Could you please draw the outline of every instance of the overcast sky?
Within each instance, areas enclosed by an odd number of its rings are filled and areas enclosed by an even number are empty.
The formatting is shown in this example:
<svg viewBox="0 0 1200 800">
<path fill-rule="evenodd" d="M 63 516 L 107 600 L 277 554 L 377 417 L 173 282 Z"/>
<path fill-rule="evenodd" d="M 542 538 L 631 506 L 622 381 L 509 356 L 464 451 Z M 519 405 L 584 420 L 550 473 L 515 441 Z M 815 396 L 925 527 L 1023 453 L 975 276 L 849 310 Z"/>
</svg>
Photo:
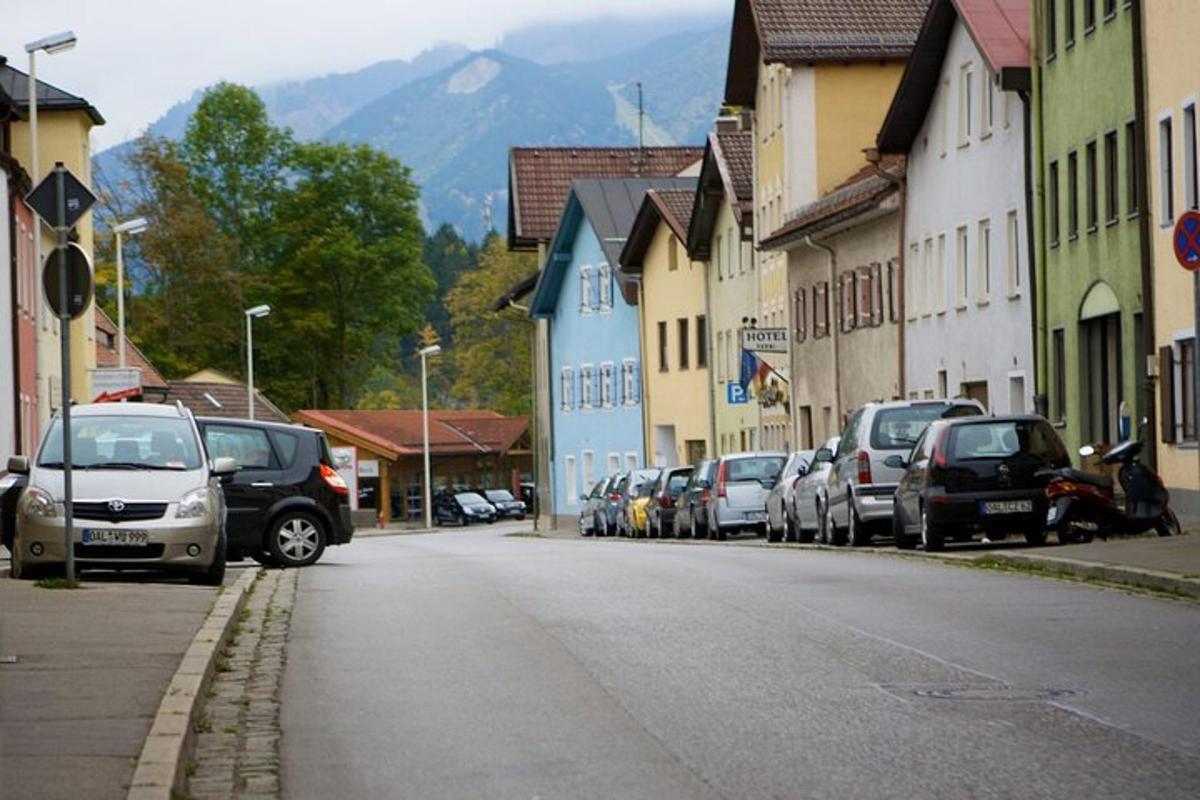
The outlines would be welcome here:
<svg viewBox="0 0 1200 800">
<path fill-rule="evenodd" d="M 388 58 L 409 58 L 438 42 L 458 42 L 474 48 L 493 46 L 504 32 L 535 23 L 580 20 L 600 16 L 628 16 L 731 9 L 733 0 L 331 0 L 203 0 L 0 0 L 0 53 L 21 70 L 28 68 L 24 43 L 70 28 L 80 39 L 75 50 L 38 58 L 38 77 L 91 100 L 108 120 L 92 134 L 96 151 L 133 136 L 190 92 L 224 78 L 249 85 L 351 70 Z"/>
</svg>

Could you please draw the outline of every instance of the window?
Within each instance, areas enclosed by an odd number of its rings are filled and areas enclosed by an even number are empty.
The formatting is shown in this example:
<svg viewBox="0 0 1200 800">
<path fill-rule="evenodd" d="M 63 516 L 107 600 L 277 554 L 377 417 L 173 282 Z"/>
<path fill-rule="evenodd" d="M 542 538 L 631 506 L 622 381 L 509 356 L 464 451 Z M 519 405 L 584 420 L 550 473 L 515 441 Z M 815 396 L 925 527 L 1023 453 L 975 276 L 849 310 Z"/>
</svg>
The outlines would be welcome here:
<svg viewBox="0 0 1200 800">
<path fill-rule="evenodd" d="M 1056 0 L 1046 0 L 1045 5 L 1045 57 L 1046 61 L 1050 61 L 1054 59 L 1056 54 L 1057 38 Z"/>
<path fill-rule="evenodd" d="M 92 427 L 106 435 L 93 438 L 102 448 L 89 460 L 73 452 L 72 463 L 90 465 L 104 460 L 103 443 L 106 438 L 114 442 L 109 461 L 144 461 L 154 464 L 186 463 L 198 462 L 198 457 L 189 443 L 195 440 L 182 439 L 171 430 L 164 434 L 152 428 L 145 437 L 149 442 L 150 453 L 143 448 L 131 458 L 124 456 L 121 447 L 130 442 L 135 450 L 141 447 L 140 429 L 137 436 L 116 426 L 102 427 L 103 422 L 112 418 L 100 418 L 101 424 Z M 279 469 L 273 462 L 271 445 L 264 430 L 240 426 L 208 425 L 204 432 L 205 448 L 212 458 L 229 457 L 234 459 L 237 469 Z M 61 452 L 61 432 L 54 441 Z M 160 439 L 170 442 L 167 447 L 157 444 Z M 77 441 L 77 435 L 73 426 L 72 438 Z M 150 426 L 159 425 L 156 419 Z"/>
<path fill-rule="evenodd" d="M 1174 220 L 1173 169 L 1173 137 L 1172 120 L 1169 116 L 1159 121 L 1159 166 L 1160 184 L 1161 224 L 1165 226 L 1172 224 Z"/>
<path fill-rule="evenodd" d="M 887 269 L 888 299 L 888 319 L 892 322 L 899 322 L 901 317 L 899 286 L 900 276 L 899 277 L 900 268 L 899 260 L 893 260 L 888 263 Z"/>
<path fill-rule="evenodd" d="M 937 398 L 942 399 L 946 399 L 948 395 L 948 373 L 945 369 L 937 371 Z"/>
<path fill-rule="evenodd" d="M 1021 280 L 1020 235 L 1018 214 L 1016 210 L 1008 211 L 1006 224 L 1007 260 L 1007 293 L 1010 298 L 1017 298 L 1020 294 Z"/>
<path fill-rule="evenodd" d="M 1197 436 L 1195 404 L 1196 338 L 1176 341 L 1179 353 L 1177 382 L 1180 411 L 1178 416 L 1181 422 L 1181 441 L 1195 441 Z"/>
<path fill-rule="evenodd" d="M 1137 151 L 1139 144 L 1136 121 L 1131 120 L 1126 123 L 1125 134 L 1125 146 L 1127 206 L 1129 217 L 1134 217 L 1139 213 L 1140 205 L 1140 189 L 1137 165 Z"/>
<path fill-rule="evenodd" d="M 593 366 L 589 364 L 583 364 L 580 370 L 580 407 L 585 410 L 591 409 L 594 405 L 595 399 L 595 371 Z"/>
<path fill-rule="evenodd" d="M 636 362 L 632 359 L 626 359 L 622 365 L 623 403 L 628 406 L 636 405 L 639 401 L 639 388 Z"/>
<path fill-rule="evenodd" d="M 1047 204 L 1048 208 L 1050 242 L 1051 246 L 1057 246 L 1060 240 L 1059 169 L 1058 161 L 1049 163 L 1049 180 Z"/>
<path fill-rule="evenodd" d="M 1094 140 L 1086 144 L 1085 155 L 1086 224 L 1089 232 L 1096 231 L 1098 224 L 1098 169 L 1097 144 Z"/>
<path fill-rule="evenodd" d="M 1118 183 L 1119 177 L 1117 131 L 1111 131 L 1105 134 L 1105 221 L 1110 224 L 1116 222 L 1119 214 L 1118 195 Z"/>
<path fill-rule="evenodd" d="M 822 282 L 815 285 L 813 291 L 813 332 L 814 338 L 822 338 L 829 335 L 829 300 L 828 296 L 829 288 L 828 282 Z"/>
<path fill-rule="evenodd" d="M 562 367 L 560 374 L 560 407 L 562 411 L 567 412 L 571 411 L 574 406 L 574 373 L 572 368 L 568 367 Z"/>
<path fill-rule="evenodd" d="M 727 329 L 725 336 L 726 358 L 726 376 L 727 380 L 736 380 L 740 369 L 739 354 L 735 346 L 735 331 Z"/>
<path fill-rule="evenodd" d="M 1096 11 L 1095 4 L 1096 0 L 1083 0 L 1083 28 L 1085 35 L 1094 32 L 1096 18 L 1095 20 Z"/>
<path fill-rule="evenodd" d="M 843 333 L 848 333 L 854 330 L 857 322 L 856 311 L 855 280 L 855 272 L 848 270 L 839 277 L 838 291 L 839 295 L 840 329 Z"/>
<path fill-rule="evenodd" d="M 948 281 L 946 247 L 946 233 L 941 233 L 938 237 L 936 288 L 936 297 L 937 311 L 940 315 L 947 311 L 947 287 Z"/>
<path fill-rule="evenodd" d="M 638 469 L 638 465 L 639 459 L 637 454 L 632 452 L 626 452 L 625 457 L 626 471 L 633 471 Z"/>
<path fill-rule="evenodd" d="M 922 308 L 925 316 L 929 316 L 933 313 L 936 303 L 936 279 L 934 257 L 933 238 L 927 238 L 924 243 L 923 278 L 921 291 L 923 297 Z"/>
<path fill-rule="evenodd" d="M 579 304 L 581 312 L 589 314 L 592 309 L 592 271 L 590 267 L 582 267 L 580 270 L 580 295 Z"/>
<path fill-rule="evenodd" d="M 660 321 L 657 323 L 659 371 L 664 372 L 668 371 L 669 366 L 668 361 L 668 344 L 667 321 Z"/>
<path fill-rule="evenodd" d="M 576 466 L 576 458 L 572 455 L 565 456 L 566 468 L 566 505 L 572 506 L 577 505 L 579 498 L 578 484 Z"/>
<path fill-rule="evenodd" d="M 961 310 L 966 307 L 968 292 L 968 229 L 963 225 L 957 229 L 956 248 L 956 308 Z"/>
<path fill-rule="evenodd" d="M 677 271 L 679 264 L 678 258 L 679 244 L 677 237 L 673 234 L 670 234 L 668 244 L 668 267 L 669 271 Z"/>
<path fill-rule="evenodd" d="M 708 340 L 707 321 L 705 315 L 700 315 L 696 317 L 696 352 L 697 356 L 696 361 L 698 368 L 708 368 Z"/>
<path fill-rule="evenodd" d="M 873 274 L 870 266 L 858 267 L 856 275 L 857 305 L 857 327 L 870 327 L 873 317 Z"/>
<path fill-rule="evenodd" d="M 724 382 L 726 378 L 726 356 L 724 340 L 725 336 L 724 331 L 719 331 L 716 335 L 717 364 L 716 379 L 719 382 Z"/>
<path fill-rule="evenodd" d="M 1200 186 L 1198 186 L 1197 161 L 1196 122 L 1196 108 L 1194 104 L 1189 104 L 1183 108 L 1183 175 L 1185 194 L 1185 207 L 1190 210 L 1200 209 Z"/>
<path fill-rule="evenodd" d="M 990 71 L 985 68 L 982 75 L 984 83 L 982 97 L 981 122 L 981 129 L 980 134 L 981 138 L 990 136 L 994 125 L 995 83 L 994 78 Z"/>
<path fill-rule="evenodd" d="M 974 79 L 973 64 L 969 62 L 960 66 L 958 101 L 958 145 L 962 147 L 968 144 L 972 131 L 973 77 Z"/>
<path fill-rule="evenodd" d="M 1104 16 L 1106 22 L 1116 17 L 1116 0 L 1104 0 Z"/>
<path fill-rule="evenodd" d="M 599 292 L 599 310 L 604 311 L 611 310 L 612 306 L 612 295 L 613 289 L 611 267 L 606 263 L 600 265 L 598 272 Z"/>
<path fill-rule="evenodd" d="M 1075 42 L 1075 4 L 1076 0 L 1064 0 L 1064 17 L 1063 21 L 1064 29 L 1064 44 L 1066 48 L 1071 48 Z"/>
<path fill-rule="evenodd" d="M 614 407 L 615 383 L 615 375 L 614 364 L 610 362 L 601 363 L 600 372 L 600 404 L 602 408 L 608 409 Z"/>
<path fill-rule="evenodd" d="M 873 263 L 870 268 L 872 289 L 871 317 L 870 321 L 873 326 L 882 325 L 884 317 L 883 306 L 884 308 L 883 266 L 879 263 Z"/>
<path fill-rule="evenodd" d="M 1067 198 L 1067 231 L 1069 239 L 1075 239 L 1078 235 L 1078 163 L 1077 152 L 1068 153 Z"/>
<path fill-rule="evenodd" d="M 586 490 L 593 486 L 596 482 L 595 471 L 595 455 L 593 451 L 582 451 L 582 486 Z"/>
<path fill-rule="evenodd" d="M 685 370 L 690 368 L 690 356 L 689 349 L 690 345 L 689 326 L 689 320 L 686 318 L 677 319 L 678 343 L 679 356 L 678 365 L 679 370 Z"/>
<path fill-rule="evenodd" d="M 978 224 L 977 265 L 978 269 L 977 302 L 986 303 L 989 298 L 991 287 L 991 260 L 990 220 L 982 220 Z"/>
<path fill-rule="evenodd" d="M 620 453 L 608 453 L 606 459 L 606 474 L 610 476 L 614 475 L 620 471 Z"/>
<path fill-rule="evenodd" d="M 1066 368 L 1065 330 L 1060 328 L 1052 331 L 1052 356 L 1054 368 L 1052 379 L 1054 383 L 1054 394 L 1052 398 L 1052 419 L 1062 423 L 1066 418 L 1066 387 L 1067 383 Z"/>
<path fill-rule="evenodd" d="M 939 132 L 939 151 L 941 157 L 946 157 L 949 139 L 949 109 L 950 83 L 948 78 L 943 80 L 942 85 L 942 99 L 940 103 L 939 113 L 940 117 Z"/>
<path fill-rule="evenodd" d="M 794 330 L 794 334 L 796 342 L 804 342 L 807 337 L 807 293 L 805 289 L 801 288 L 796 290 L 793 300 L 794 308 L 793 316 Z"/>
<path fill-rule="evenodd" d="M 280 431 L 271 431 L 270 436 L 284 469 L 290 469 L 294 465 L 299 445 L 299 439 L 297 435 Z"/>
</svg>

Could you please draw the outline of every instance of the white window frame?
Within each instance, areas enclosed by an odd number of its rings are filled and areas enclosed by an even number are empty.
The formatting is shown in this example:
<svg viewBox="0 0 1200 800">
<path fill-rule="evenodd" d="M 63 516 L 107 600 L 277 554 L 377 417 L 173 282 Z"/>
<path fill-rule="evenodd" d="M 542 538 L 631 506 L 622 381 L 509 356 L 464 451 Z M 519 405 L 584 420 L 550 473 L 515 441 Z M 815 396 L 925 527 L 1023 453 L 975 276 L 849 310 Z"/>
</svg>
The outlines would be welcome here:
<svg viewBox="0 0 1200 800">
<path fill-rule="evenodd" d="M 639 460 L 637 452 L 625 452 L 625 463 L 627 471 L 631 472 L 638 469 Z"/>
<path fill-rule="evenodd" d="M 593 396 L 593 377 L 595 373 L 594 365 L 589 363 L 581 364 L 580 371 L 580 408 L 583 410 L 592 410 L 595 406 L 595 398 Z"/>
<path fill-rule="evenodd" d="M 931 316 L 935 308 L 935 284 L 936 278 L 934 270 L 934 249 L 932 236 L 927 236 L 924 241 L 922 294 L 923 294 L 923 302 L 922 306 L 923 316 Z"/>
<path fill-rule="evenodd" d="M 607 476 L 611 476 L 617 474 L 620 470 L 621 457 L 619 452 L 609 452 L 606 457 Z"/>
<path fill-rule="evenodd" d="M 637 393 L 636 380 L 636 363 L 634 359 L 624 359 L 622 363 L 622 401 L 625 406 L 634 406 L 637 404 L 636 397 Z"/>
<path fill-rule="evenodd" d="M 1164 228 L 1172 225 L 1175 219 L 1174 196 L 1174 136 L 1173 113 L 1167 112 L 1159 116 L 1158 123 L 1159 191 L 1160 213 L 1160 223 Z"/>
<path fill-rule="evenodd" d="M 614 365 L 612 361 L 602 362 L 600 366 L 600 407 L 604 409 L 610 409 L 614 407 L 614 396 L 615 384 Z"/>
<path fill-rule="evenodd" d="M 949 277 L 947 273 L 946 232 L 939 232 L 937 243 L 938 250 L 937 255 L 937 312 L 940 316 L 947 312 L 947 289 Z"/>
<path fill-rule="evenodd" d="M 941 101 L 939 112 L 940 120 L 939 153 L 941 158 L 945 158 L 948 151 L 950 124 L 950 80 L 947 78 L 942 81 Z"/>
<path fill-rule="evenodd" d="M 612 271 L 609 263 L 601 263 L 597 271 L 598 279 L 598 308 L 601 313 L 611 311 L 613 306 L 613 286 Z"/>
<path fill-rule="evenodd" d="M 580 279 L 579 284 L 580 301 L 579 306 L 581 314 L 588 315 L 593 311 L 592 302 L 592 270 L 591 266 L 581 266 L 579 272 Z"/>
<path fill-rule="evenodd" d="M 1021 294 L 1021 265 L 1020 226 L 1018 209 L 1009 209 L 1006 216 L 1007 268 L 1007 296 L 1011 299 L 1019 298 Z"/>
<path fill-rule="evenodd" d="M 916 294 L 916 287 L 918 283 L 918 278 L 920 254 L 920 249 L 917 243 L 910 244 L 909 261 L 905 271 L 906 299 L 906 316 L 909 321 L 915 321 L 919 315 L 919 299 Z"/>
<path fill-rule="evenodd" d="M 570 413 L 574 408 L 574 371 L 572 367 L 566 366 L 561 368 L 560 373 L 560 410 L 565 413 Z"/>
<path fill-rule="evenodd" d="M 584 450 L 581 454 L 581 458 L 583 486 L 583 490 L 590 492 L 597 480 L 595 476 L 595 453 L 591 450 Z"/>
<path fill-rule="evenodd" d="M 969 250 L 969 233 L 967 225 L 961 225 L 956 230 L 956 258 L 955 281 L 955 306 L 958 311 L 966 308 L 968 296 Z"/>
<path fill-rule="evenodd" d="M 1195 210 L 1200 208 L 1200 175 L 1198 175 L 1197 154 L 1197 115 L 1196 100 L 1189 98 L 1184 104 L 1181 117 L 1183 159 L 1184 207 L 1188 210 Z"/>
<path fill-rule="evenodd" d="M 992 243 L 990 218 L 978 220 L 977 228 L 976 264 L 977 270 L 976 303 L 983 306 L 989 302 L 991 290 L 992 270 L 991 248 Z"/>
<path fill-rule="evenodd" d="M 960 65 L 959 74 L 958 97 L 958 116 L 957 143 L 959 147 L 967 147 L 970 143 L 972 132 L 972 117 L 974 97 L 973 85 L 974 79 L 974 64 L 972 60 Z"/>
</svg>

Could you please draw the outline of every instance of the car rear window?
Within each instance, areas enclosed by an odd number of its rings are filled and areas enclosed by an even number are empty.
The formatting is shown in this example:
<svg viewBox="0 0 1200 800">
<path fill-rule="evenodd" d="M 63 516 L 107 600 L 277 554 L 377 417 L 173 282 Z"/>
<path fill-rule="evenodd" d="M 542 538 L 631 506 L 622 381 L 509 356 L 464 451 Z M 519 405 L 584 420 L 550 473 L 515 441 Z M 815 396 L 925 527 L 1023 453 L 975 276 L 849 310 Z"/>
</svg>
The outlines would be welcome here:
<svg viewBox="0 0 1200 800">
<path fill-rule="evenodd" d="M 771 480 L 779 475 L 785 463 L 785 459 L 781 457 L 754 457 L 733 459 L 726 462 L 725 480 L 731 482 Z"/>
<path fill-rule="evenodd" d="M 956 405 L 930 404 L 889 408 L 878 411 L 873 421 L 870 440 L 872 448 L 878 450 L 911 450 L 927 426 L 934 420 L 981 415 L 980 409 L 972 405 Z"/>
<path fill-rule="evenodd" d="M 688 484 L 691 474 L 690 472 L 673 473 L 669 478 L 667 487 L 669 491 L 680 491 Z"/>
<path fill-rule="evenodd" d="M 1010 458 L 1021 453 L 1033 455 L 1046 462 L 1058 462 L 1066 457 L 1065 447 L 1050 425 L 1041 421 L 999 421 L 993 422 L 956 426 L 952 428 L 947 447 L 949 458 L 953 461 L 960 461 Z"/>
<path fill-rule="evenodd" d="M 459 493 L 454 496 L 460 504 L 478 504 L 486 502 L 479 494 L 467 492 L 468 493 Z"/>
</svg>

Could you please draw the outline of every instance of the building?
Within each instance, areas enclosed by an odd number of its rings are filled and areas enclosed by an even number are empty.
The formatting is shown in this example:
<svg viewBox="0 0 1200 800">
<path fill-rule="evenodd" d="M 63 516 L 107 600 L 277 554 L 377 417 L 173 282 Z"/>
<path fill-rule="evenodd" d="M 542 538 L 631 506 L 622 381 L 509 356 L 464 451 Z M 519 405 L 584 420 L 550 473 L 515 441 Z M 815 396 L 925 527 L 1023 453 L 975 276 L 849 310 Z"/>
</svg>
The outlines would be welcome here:
<svg viewBox="0 0 1200 800">
<path fill-rule="evenodd" d="M 841 431 L 849 412 L 867 402 L 897 398 L 901 390 L 901 352 L 899 345 L 901 310 L 899 255 L 901 251 L 900 184 L 904 175 L 903 158 L 891 157 L 878 169 L 869 164 L 821 199 L 793 213 L 783 227 L 761 243 L 764 248 L 787 253 L 788 282 L 792 292 L 791 358 L 792 394 L 798 449 L 814 449 Z"/>
<path fill-rule="evenodd" d="M 880 152 L 907 156 L 905 232 L 905 384 L 910 398 L 967 396 L 978 400 L 994 414 L 1021 414 L 1033 410 L 1034 380 L 1031 286 L 1033 276 L 1026 196 L 1031 187 L 1026 150 L 1026 112 L 1020 94 L 1030 90 L 1029 31 L 1032 12 L 1029 3 L 996 0 L 934 0 L 877 140 Z"/>
<path fill-rule="evenodd" d="M 538 252 L 538 272 L 511 288 L 497 303 L 498 309 L 517 304 L 533 290 L 546 263 L 546 253 L 559 223 L 571 183 L 575 179 L 594 178 L 663 177 L 677 175 L 694 169 L 702 154 L 701 149 L 692 147 L 607 148 L 561 147 L 511 148 L 509 158 L 508 212 L 507 238 L 509 250 Z M 552 366 L 549 351 L 549 322 L 534 318 L 532 327 L 534 364 L 533 386 L 535 413 L 531 425 L 535 453 L 534 468 L 539 514 L 550 510 L 550 439 Z M 539 528 L 547 521 L 538 519 Z"/>
<path fill-rule="evenodd" d="M 921 25 L 929 0 L 736 0 L 725 94 L 726 105 L 753 109 L 755 234 L 759 252 L 756 270 L 759 279 L 757 327 L 790 330 L 791 296 L 787 253 L 761 249 L 762 243 L 783 227 L 787 214 L 818 201 L 861 167 L 863 150 L 872 146 Z M 789 404 L 777 400 L 787 394 L 771 393 L 762 403 L 760 447 L 789 450 L 795 442 Z M 779 370 L 785 381 L 789 370 L 785 366 Z M 786 366 L 791 354 L 781 358 Z"/>
<path fill-rule="evenodd" d="M 716 455 L 755 449 L 760 423 L 760 405 L 751 402 L 739 385 L 740 332 L 757 313 L 758 284 L 753 251 L 754 222 L 753 199 L 753 135 L 742 127 L 747 120 L 740 117 L 727 117 L 717 120 L 716 130 L 708 136 L 687 237 L 689 259 L 709 264 L 706 271 L 707 315 L 711 354 L 709 371 L 714 451 Z"/>
<path fill-rule="evenodd" d="M 1073 451 L 1084 443 L 1111 444 L 1129 436 L 1140 415 L 1154 415 L 1146 374 L 1145 306 L 1153 302 L 1142 267 L 1143 149 L 1136 101 L 1135 28 L 1131 2 L 1092 3 L 1079 0 L 1039 0 L 1034 4 L 1033 133 L 1036 173 L 1037 281 L 1035 307 L 1038 386 L 1048 396 L 1047 413 Z"/>
<path fill-rule="evenodd" d="M 1193 300 L 1197 276 L 1184 271 L 1175 258 L 1172 237 L 1174 222 L 1183 211 L 1200 209 L 1200 193 L 1197 160 L 1197 99 L 1200 95 L 1200 50 L 1195 45 L 1193 32 L 1200 28 L 1200 6 L 1188 0 L 1142 0 L 1147 107 L 1145 136 L 1150 156 L 1148 194 L 1150 203 L 1155 347 L 1158 354 L 1158 466 L 1177 512 L 1194 520 L 1200 518 L 1200 453 L 1197 449 L 1196 380 L 1196 333 Z"/>
<path fill-rule="evenodd" d="M 628 300 L 615 267 L 647 190 L 694 188 L 694 179 L 678 178 L 614 180 L 575 180 L 572 184 L 561 219 L 530 303 L 531 317 L 548 322 L 548 353 L 551 360 L 549 447 L 550 514 L 556 527 L 573 525 L 578 513 L 581 498 L 600 477 L 646 464 L 642 402 L 642 351 L 637 308 Z"/>
<path fill-rule="evenodd" d="M 138 378 L 135 391 L 120 392 L 120 397 L 115 397 L 117 392 L 106 393 L 100 385 L 103 381 L 98 375 L 120 369 L 119 334 L 117 326 L 102 308 L 95 309 L 96 373 L 93 378 L 94 401 L 139 397 L 146 402 L 166 402 L 169 388 L 168 383 L 157 369 L 144 355 L 133 341 L 126 339 L 126 370 L 137 370 Z"/>
<path fill-rule="evenodd" d="M 706 265 L 687 256 L 686 241 L 696 194 L 694 180 L 692 188 L 647 191 L 620 257 L 620 272 L 632 279 L 622 285 L 637 304 L 639 314 L 643 370 L 644 448 L 652 465 L 662 467 L 697 464 L 713 452 L 709 347 Z"/>
<path fill-rule="evenodd" d="M 245 419 L 249 416 L 249 402 L 247 385 L 218 370 L 208 368 L 201 370 L 181 380 L 169 380 L 163 402 L 171 403 L 180 402 L 197 416 L 202 416 Z M 276 422 L 289 422 L 289 417 L 272 402 L 256 389 L 254 410 L 256 420 Z"/>
</svg>

